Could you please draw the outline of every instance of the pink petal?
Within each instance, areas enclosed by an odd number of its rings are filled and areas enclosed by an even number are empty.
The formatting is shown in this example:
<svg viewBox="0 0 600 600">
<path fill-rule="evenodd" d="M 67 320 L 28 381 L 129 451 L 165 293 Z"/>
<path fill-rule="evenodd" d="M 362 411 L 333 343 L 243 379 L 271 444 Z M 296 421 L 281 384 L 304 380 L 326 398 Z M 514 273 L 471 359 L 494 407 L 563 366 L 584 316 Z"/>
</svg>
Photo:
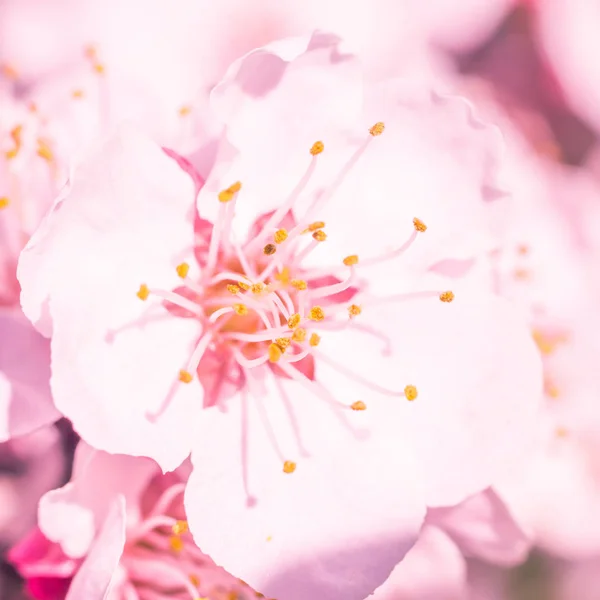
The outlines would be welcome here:
<svg viewBox="0 0 600 600">
<path fill-rule="evenodd" d="M 463 98 L 439 95 L 426 87 L 398 80 L 372 86 L 366 96 L 364 112 L 354 131 L 355 146 L 368 138 L 368 128 L 376 122 L 385 122 L 385 130 L 382 135 L 371 140 L 368 147 L 336 193 L 320 213 L 319 218 L 326 222 L 329 235 L 327 251 L 342 256 L 355 253 L 366 259 L 401 246 L 413 231 L 412 220 L 417 216 L 428 228 L 398 260 L 385 263 L 374 275 L 381 273 L 380 279 L 390 279 L 390 272 L 400 269 L 433 267 L 443 261 L 466 262 L 498 246 L 499 242 L 490 231 L 496 212 L 496 202 L 488 200 L 491 189 L 495 197 L 502 194 L 499 174 L 503 145 L 498 129 L 480 119 L 474 107 Z M 346 162 L 352 152 L 346 142 L 346 148 L 325 150 L 323 156 L 333 153 L 336 161 L 340 152 Z M 346 225 L 348 217 L 360 221 L 361 233 Z"/>
<path fill-rule="evenodd" d="M 360 109 L 362 91 L 360 71 L 355 57 L 342 53 L 340 39 L 333 35 L 319 32 L 309 37 L 286 39 L 261 49 L 255 50 L 233 63 L 222 82 L 211 93 L 211 105 L 219 117 L 227 126 L 227 138 L 242 153 L 251 148 L 274 158 L 282 148 L 289 150 L 289 140 L 297 141 L 299 147 L 306 150 L 330 128 L 343 128 L 354 121 Z M 257 136 L 257 124 L 269 121 L 278 125 L 264 130 Z"/>
<path fill-rule="evenodd" d="M 24 579 L 41 578 L 61 578 L 68 579 L 73 575 L 77 567 L 77 562 L 64 554 L 58 545 L 52 542 L 45 537 L 39 528 L 35 527 L 15 546 L 8 552 L 8 560 L 13 564 Z"/>
<path fill-rule="evenodd" d="M 418 541 L 408 553 L 405 558 L 394 570 L 389 578 L 372 596 L 372 600 L 397 600 L 406 598 L 412 600 L 464 600 L 466 593 L 466 566 L 465 561 L 459 550 L 449 537 L 441 530 L 434 526 L 425 526 L 422 530 Z"/>
<path fill-rule="evenodd" d="M 100 531 L 86 558 L 75 576 L 72 582 L 65 600 L 104 600 L 120 560 L 125 544 L 126 536 L 125 527 L 126 523 L 125 502 L 123 496 L 118 496 L 112 504 Z"/>
<path fill-rule="evenodd" d="M 306 169 L 310 157 L 309 150 L 315 141 L 327 138 L 354 125 L 359 117 L 362 104 L 362 76 L 359 64 L 354 56 L 344 51 L 340 39 L 332 34 L 318 32 L 310 36 L 285 39 L 251 52 L 234 63 L 211 93 L 211 107 L 226 127 L 219 143 L 216 166 L 210 173 L 198 200 L 200 214 L 212 219 L 216 208 L 211 200 L 216 193 L 238 179 L 243 182 L 243 202 L 236 204 L 236 226 L 244 238 L 258 214 L 273 210 L 288 196 Z"/>
<path fill-rule="evenodd" d="M 185 501 L 188 520 L 197 544 L 217 563 L 269 597 L 303 600 L 311 598 L 361 600 L 383 582 L 415 541 L 423 518 L 423 505 L 410 450 L 404 446 L 401 407 L 372 401 L 365 412 L 345 410 L 339 415 L 325 400 L 313 396 L 297 383 L 281 379 L 281 388 L 268 379 L 256 397 L 239 397 L 229 403 L 226 414 L 213 407 L 203 413 L 192 458 L 194 468 L 187 487 Z M 283 472 L 284 460 L 297 462 L 295 473 Z M 335 389 L 341 401 L 347 401 L 352 391 Z M 287 411 L 284 394 L 288 396 L 292 411 Z M 268 420 L 268 425 L 261 420 L 261 409 Z"/>
<path fill-rule="evenodd" d="M 507 474 L 530 448 L 542 397 L 542 380 L 540 359 L 525 321 L 515 308 L 491 295 L 461 293 L 457 292 L 454 302 L 444 303 L 437 298 L 369 304 L 369 297 L 358 296 L 355 301 L 364 308 L 356 323 L 367 326 L 387 338 L 387 342 L 350 330 L 325 337 L 319 347 L 320 353 L 342 365 L 354 376 L 358 375 L 401 395 L 405 385 L 415 385 L 419 395 L 412 403 L 403 398 L 386 398 L 387 406 L 403 405 L 403 424 L 407 429 L 402 442 L 412 449 L 420 466 L 419 473 L 425 487 L 428 506 L 453 505 L 480 491 Z M 332 378 L 322 360 L 316 359 L 316 380 L 326 381 L 332 391 L 354 384 L 353 395 L 369 403 L 377 391 L 371 386 Z"/>
<path fill-rule="evenodd" d="M 0 441 L 5 441 L 13 436 L 25 435 L 60 418 L 60 414 L 53 404 L 49 386 L 50 370 L 49 365 L 50 359 L 49 342 L 36 332 L 19 310 L 0 312 L 0 337 L 2 341 L 0 348 Z"/>
<path fill-rule="evenodd" d="M 491 296 L 459 296 L 450 304 L 436 303 L 425 310 L 418 302 L 406 304 L 392 316 L 388 313 L 388 326 L 398 333 L 392 339 L 402 340 L 394 348 L 394 357 L 405 378 L 419 389 L 419 397 L 411 405 L 411 430 L 422 473 L 427 482 L 427 497 L 429 506 L 452 505 L 485 488 L 511 470 L 531 447 L 531 433 L 538 417 L 542 394 L 541 363 L 524 320 L 514 307 Z M 377 317 L 385 318 L 385 312 Z"/>
<path fill-rule="evenodd" d="M 38 517 L 40 529 L 48 539 L 60 544 L 66 555 L 75 558 L 80 558 L 87 553 L 110 508 L 112 500 L 116 494 L 122 495 L 131 507 L 130 511 L 136 510 L 140 503 L 140 496 L 149 481 L 156 473 L 157 465 L 151 460 L 119 455 L 112 455 L 93 449 L 83 442 L 79 443 L 76 453 L 73 479 L 63 487 L 49 492 L 40 500 Z"/>
<path fill-rule="evenodd" d="M 438 526 L 449 535 L 467 557 L 475 557 L 492 563 L 510 566 L 519 564 L 525 560 L 530 549 L 532 539 L 511 514 L 507 506 L 496 492 L 491 488 L 470 498 L 456 506 L 430 509 L 427 519 L 428 523 Z"/>
<path fill-rule="evenodd" d="M 177 373 L 185 365 L 201 330 L 197 320 L 169 319 L 167 309 L 155 302 L 153 315 L 145 314 L 151 302 L 141 302 L 135 295 L 141 284 L 169 290 L 177 286 L 175 267 L 181 260 L 181 252 L 192 250 L 194 181 L 161 149 L 131 129 L 124 128 L 93 152 L 74 173 L 72 184 L 22 252 L 19 268 L 23 305 L 29 317 L 36 322 L 44 306 L 49 304 L 53 326 L 52 351 L 53 375 L 51 383 L 56 405 L 72 422 L 77 432 L 93 446 L 112 452 L 154 457 L 166 471 L 177 467 L 189 452 L 193 423 L 185 416 L 202 402 L 202 392 L 197 382 L 177 386 Z M 167 397 L 172 399 L 161 415 L 152 421 L 148 414 L 157 413 Z M 175 432 L 170 444 L 161 441 Z"/>
</svg>

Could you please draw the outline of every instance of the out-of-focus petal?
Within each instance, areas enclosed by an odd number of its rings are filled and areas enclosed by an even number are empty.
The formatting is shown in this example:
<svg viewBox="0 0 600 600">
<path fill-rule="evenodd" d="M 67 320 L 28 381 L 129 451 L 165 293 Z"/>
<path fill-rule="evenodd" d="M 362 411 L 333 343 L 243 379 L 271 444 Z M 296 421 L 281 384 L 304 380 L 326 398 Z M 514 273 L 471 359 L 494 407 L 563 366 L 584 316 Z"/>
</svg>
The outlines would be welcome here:
<svg viewBox="0 0 600 600">
<path fill-rule="evenodd" d="M 114 576 L 125 545 L 126 536 L 125 531 L 126 520 L 125 505 L 125 499 L 121 496 L 117 496 L 110 509 L 96 539 L 90 549 L 89 553 L 74 577 L 65 600 L 80 600 L 84 598 L 91 600 L 104 600 Z"/>
<path fill-rule="evenodd" d="M 13 436 L 25 435 L 57 420 L 61 416 L 52 400 L 49 383 L 50 371 L 50 343 L 38 333 L 18 310 L 0 312 L 0 337 L 2 341 L 0 348 L 0 441 L 4 441 Z"/>
</svg>

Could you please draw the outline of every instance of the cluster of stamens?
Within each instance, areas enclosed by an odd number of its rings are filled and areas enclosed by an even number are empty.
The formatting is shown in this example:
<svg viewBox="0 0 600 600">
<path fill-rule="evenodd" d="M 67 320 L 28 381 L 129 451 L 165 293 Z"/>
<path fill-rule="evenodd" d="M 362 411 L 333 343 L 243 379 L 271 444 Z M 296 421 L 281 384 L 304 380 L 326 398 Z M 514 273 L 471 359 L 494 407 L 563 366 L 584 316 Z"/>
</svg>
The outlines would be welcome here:
<svg viewBox="0 0 600 600">
<path fill-rule="evenodd" d="M 274 377 L 284 376 L 311 388 L 316 397 L 329 398 L 329 393 L 316 381 L 306 376 L 301 366 L 306 360 L 320 361 L 378 393 L 415 400 L 418 394 L 415 386 L 409 384 L 402 390 L 388 390 L 359 376 L 342 364 L 337 363 L 318 349 L 322 332 L 355 328 L 357 332 L 385 339 L 385 334 L 361 323 L 361 315 L 377 303 L 432 298 L 447 303 L 455 298 L 451 291 L 418 292 L 380 299 L 368 297 L 359 303 L 352 300 L 362 292 L 357 281 L 357 270 L 396 258 L 407 250 L 427 227 L 420 219 L 414 218 L 412 232 L 403 246 L 382 255 L 362 260 L 355 254 L 347 256 L 329 268 L 308 268 L 303 263 L 305 258 L 327 240 L 326 223 L 315 218 L 374 138 L 384 133 L 384 123 L 378 123 L 369 130 L 371 135 L 350 159 L 336 179 L 336 183 L 316 200 L 302 217 L 287 228 L 283 226 L 311 178 L 325 145 L 317 141 L 310 150 L 312 158 L 305 174 L 287 199 L 267 219 L 260 232 L 240 247 L 230 238 L 236 203 L 243 187 L 241 182 L 234 182 L 218 194 L 219 212 L 213 228 L 205 264 L 200 265 L 200 276 L 194 276 L 189 263 L 182 263 L 175 268 L 187 292 L 154 289 L 143 283 L 136 294 L 143 302 L 153 295 L 168 305 L 184 309 L 188 317 L 203 321 L 203 333 L 188 362 L 179 372 L 179 381 L 184 384 L 192 383 L 206 354 L 214 348 L 225 349 L 233 365 L 240 370 L 252 395 L 252 382 L 268 369 Z M 344 407 L 356 411 L 364 411 L 368 405 L 361 400 Z M 283 471 L 291 474 L 297 466 L 293 461 L 285 461 Z"/>
</svg>

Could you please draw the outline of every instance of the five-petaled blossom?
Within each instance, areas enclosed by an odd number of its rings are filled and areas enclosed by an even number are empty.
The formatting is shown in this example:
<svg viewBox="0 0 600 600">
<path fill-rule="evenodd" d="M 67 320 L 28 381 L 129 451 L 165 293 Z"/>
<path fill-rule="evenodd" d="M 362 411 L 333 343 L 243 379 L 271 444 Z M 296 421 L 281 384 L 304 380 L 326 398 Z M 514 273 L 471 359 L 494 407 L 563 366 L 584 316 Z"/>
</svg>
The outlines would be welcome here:
<svg viewBox="0 0 600 600">
<path fill-rule="evenodd" d="M 365 89 L 355 59 L 342 53 L 334 36 L 319 34 L 252 52 L 233 65 L 212 96 L 212 107 L 223 129 L 212 168 L 202 186 L 191 165 L 126 126 L 113 133 L 76 168 L 68 188 L 21 255 L 19 270 L 24 311 L 40 330 L 52 336 L 52 390 L 57 406 L 89 444 L 104 451 L 154 458 L 165 472 L 176 469 L 191 452 L 192 471 L 185 492 L 186 513 L 193 538 L 214 561 L 269 597 L 290 600 L 343 598 L 361 600 L 382 583 L 416 540 L 428 506 L 452 505 L 483 489 L 514 464 L 535 418 L 541 383 L 539 359 L 522 317 L 509 305 L 470 284 L 461 293 L 458 275 L 494 244 L 488 227 L 491 208 L 502 194 L 495 185 L 496 131 L 479 121 L 466 101 L 417 91 L 400 81 Z"/>
</svg>

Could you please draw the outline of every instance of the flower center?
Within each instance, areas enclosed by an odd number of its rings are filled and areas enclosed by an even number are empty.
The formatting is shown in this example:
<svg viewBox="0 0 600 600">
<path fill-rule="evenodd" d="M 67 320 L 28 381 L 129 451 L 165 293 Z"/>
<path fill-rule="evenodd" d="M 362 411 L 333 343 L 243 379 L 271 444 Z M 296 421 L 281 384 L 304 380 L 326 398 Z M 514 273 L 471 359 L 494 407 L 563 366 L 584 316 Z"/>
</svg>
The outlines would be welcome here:
<svg viewBox="0 0 600 600">
<path fill-rule="evenodd" d="M 332 197 L 374 138 L 383 133 L 384 125 L 380 122 L 369 130 L 370 135 L 343 167 L 330 187 L 316 198 L 300 219 L 296 215 L 298 200 L 310 181 L 325 145 L 317 141 L 310 150 L 311 160 L 305 173 L 285 201 L 274 211 L 260 218 L 243 245 L 236 242 L 232 234 L 232 224 L 239 195 L 243 194 L 241 182 L 235 182 L 218 194 L 219 211 L 214 225 L 201 219 L 196 222 L 195 264 L 184 262 L 175 267 L 183 285 L 172 290 L 160 290 L 142 283 L 136 295 L 144 302 L 151 296 L 159 298 L 170 312 L 180 318 L 199 319 L 202 323 L 202 335 L 178 375 L 180 384 L 190 384 L 196 376 L 203 384 L 206 406 L 218 405 L 227 395 L 244 387 L 252 394 L 256 380 L 269 374 L 294 380 L 309 388 L 314 395 L 332 404 L 331 394 L 315 380 L 315 362 L 323 362 L 352 380 L 380 394 L 403 397 L 411 401 L 417 398 L 417 387 L 408 384 L 403 390 L 389 390 L 365 378 L 320 352 L 318 348 L 322 335 L 351 328 L 384 341 L 388 350 L 389 340 L 384 333 L 361 323 L 361 316 L 379 303 L 433 298 L 449 303 L 455 298 L 451 291 L 426 291 L 380 298 L 360 295 L 366 289 L 366 281 L 358 279 L 358 272 L 402 255 L 428 227 L 418 218 L 413 219 L 411 234 L 401 246 L 382 255 L 363 259 L 356 255 L 341 257 L 337 265 L 317 268 L 306 266 L 305 259 L 327 241 L 326 224 L 318 219 L 320 210 Z M 347 405 L 336 404 L 352 410 L 366 410 L 366 404 L 360 401 Z M 284 472 L 291 473 L 295 470 L 288 462 Z"/>
</svg>

